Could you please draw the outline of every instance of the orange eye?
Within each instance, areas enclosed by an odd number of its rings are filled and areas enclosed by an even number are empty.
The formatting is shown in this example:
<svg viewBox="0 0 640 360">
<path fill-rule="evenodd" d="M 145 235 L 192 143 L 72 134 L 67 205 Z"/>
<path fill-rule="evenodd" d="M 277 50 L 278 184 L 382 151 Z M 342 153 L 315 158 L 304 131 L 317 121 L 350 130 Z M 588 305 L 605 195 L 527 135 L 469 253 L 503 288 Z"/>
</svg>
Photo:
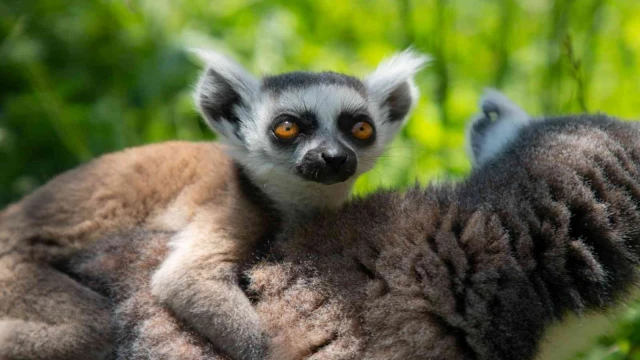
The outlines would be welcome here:
<svg viewBox="0 0 640 360">
<path fill-rule="evenodd" d="M 366 140 L 370 138 L 373 134 L 373 127 L 370 123 L 363 121 L 357 123 L 352 127 L 351 131 L 353 136 L 358 139 L 361 140 Z"/>
<path fill-rule="evenodd" d="M 279 139 L 286 140 L 290 140 L 294 138 L 298 135 L 300 131 L 299 127 L 295 122 L 287 121 L 282 121 L 274 128 L 273 132 Z"/>
</svg>

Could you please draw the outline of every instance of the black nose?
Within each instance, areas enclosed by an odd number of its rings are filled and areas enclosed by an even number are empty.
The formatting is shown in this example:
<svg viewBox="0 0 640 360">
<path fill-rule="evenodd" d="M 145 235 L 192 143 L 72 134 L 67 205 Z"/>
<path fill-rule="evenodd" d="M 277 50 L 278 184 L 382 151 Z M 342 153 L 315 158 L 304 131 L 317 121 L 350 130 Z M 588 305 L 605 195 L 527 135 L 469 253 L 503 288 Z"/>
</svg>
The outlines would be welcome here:
<svg viewBox="0 0 640 360">
<path fill-rule="evenodd" d="M 322 153 L 322 155 L 321 155 L 325 162 L 330 168 L 336 172 L 338 172 L 346 162 L 348 159 L 348 155 L 344 153 L 333 154 L 327 153 Z"/>
</svg>

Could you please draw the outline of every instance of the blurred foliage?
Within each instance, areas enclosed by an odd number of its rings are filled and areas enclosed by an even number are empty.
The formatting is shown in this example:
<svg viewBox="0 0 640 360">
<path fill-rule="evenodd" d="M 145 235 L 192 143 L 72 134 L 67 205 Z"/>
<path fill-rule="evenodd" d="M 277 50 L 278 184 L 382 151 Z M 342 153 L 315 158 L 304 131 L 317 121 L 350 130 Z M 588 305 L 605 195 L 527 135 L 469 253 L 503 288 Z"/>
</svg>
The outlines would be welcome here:
<svg viewBox="0 0 640 360">
<path fill-rule="evenodd" d="M 610 360 L 636 360 L 640 359 L 640 300 L 636 294 L 632 302 L 623 306 L 619 314 L 614 314 L 612 319 L 616 321 L 613 327 L 613 331 L 604 335 L 594 344 L 589 348 L 577 354 L 573 359 L 590 360 L 599 360 L 603 359 Z"/>
<path fill-rule="evenodd" d="M 184 50 L 189 47 L 223 48 L 256 73 L 275 73 L 297 69 L 346 71 L 363 77 L 384 57 L 410 45 L 435 56 L 433 65 L 417 77 L 423 95 L 411 121 L 374 170 L 359 180 L 356 192 L 365 193 L 381 186 L 403 187 L 415 183 L 464 176 L 470 167 L 463 146 L 465 120 L 476 110 L 476 102 L 483 87 L 490 86 L 501 89 L 533 114 L 601 111 L 631 119 L 640 113 L 640 1 L 634 0 L 449 0 L 367 0 L 347 1 L 325 0 L 305 1 L 283 0 L 66 0 L 0 1 L 0 206 L 17 199 L 55 174 L 103 153 L 145 143 L 176 139 L 200 140 L 214 138 L 196 115 L 191 101 L 192 84 L 198 73 L 198 63 Z M 621 359 L 640 358 L 640 304 L 622 317 L 616 333 L 600 341 L 584 358 Z"/>
</svg>

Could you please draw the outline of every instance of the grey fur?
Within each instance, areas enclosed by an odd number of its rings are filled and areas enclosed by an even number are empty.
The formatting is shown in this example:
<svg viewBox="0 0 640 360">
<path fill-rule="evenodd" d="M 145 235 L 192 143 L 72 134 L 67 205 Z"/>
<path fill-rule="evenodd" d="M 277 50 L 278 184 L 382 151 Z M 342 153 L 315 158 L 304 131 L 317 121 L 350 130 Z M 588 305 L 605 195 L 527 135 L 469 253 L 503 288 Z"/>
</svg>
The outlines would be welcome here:
<svg viewBox="0 0 640 360">
<path fill-rule="evenodd" d="M 264 77 L 262 81 L 262 87 L 266 90 L 275 93 L 281 93 L 285 90 L 292 89 L 298 89 L 302 87 L 306 87 L 324 85 L 330 85 L 347 86 L 352 88 L 361 94 L 366 97 L 366 89 L 362 81 L 355 77 L 333 72 L 320 72 L 318 73 L 297 71 L 278 75 Z"/>
<path fill-rule="evenodd" d="M 522 127 L 528 124 L 533 119 L 517 105 L 500 92 L 492 89 L 486 89 L 481 99 L 480 106 L 481 112 L 472 119 L 467 125 L 467 143 L 468 153 L 474 165 L 479 166 L 486 162 L 496 155 L 516 137 Z"/>
<path fill-rule="evenodd" d="M 608 308 L 637 283 L 640 258 L 640 130 L 637 124 L 625 123 L 601 114 L 550 118 L 524 125 L 510 141 L 461 183 L 411 190 L 406 193 L 382 192 L 324 213 L 297 228 L 292 228 L 272 247 L 266 260 L 249 270 L 249 290 L 268 336 L 293 358 L 340 359 L 533 359 L 544 329 L 568 313 Z M 53 272 L 52 264 L 115 301 L 116 311 L 115 326 L 121 335 L 116 346 L 120 358 L 217 358 L 210 344 L 168 313 L 160 311 L 152 299 L 150 276 L 167 255 L 167 241 L 174 233 L 124 227 L 95 235 L 93 244 L 77 254 L 70 250 L 85 244 L 73 236 L 58 240 L 27 233 L 17 257 L 26 263 L 32 252 L 49 250 L 52 258 L 36 257 L 39 267 L 24 275 L 24 282 Z M 72 330 L 66 341 L 96 339 L 103 328 L 106 340 L 110 337 L 109 326 L 86 326 L 105 312 L 101 297 L 54 286 L 41 294 L 12 277 L 20 268 L 6 261 L 13 258 L 5 232 L 19 219 L 18 206 L 0 214 L 1 262 L 0 277 L 9 293 L 0 292 L 2 311 L 0 323 L 0 357 L 11 358 L 14 343 L 4 337 L 7 313 L 15 309 L 29 323 L 50 314 L 61 320 L 56 311 L 68 309 L 73 300 L 55 300 L 66 296 L 86 298 L 76 315 L 64 318 Z M 69 183 L 75 195 L 82 182 L 71 173 L 54 184 L 64 187 L 46 197 L 31 197 L 32 210 L 48 209 Z M 176 152 L 171 147 L 155 171 L 162 171 Z M 58 350 L 77 355 L 78 343 L 70 342 Z M 92 227 L 76 226 L 84 222 L 72 222 L 70 228 L 91 232 Z M 42 332 L 30 339 L 34 344 L 49 334 Z M 147 180 L 146 187 L 165 179 L 157 176 Z M 115 156 L 107 174 L 119 169 Z M 105 344 L 97 343 L 92 350 L 109 350 Z M 163 146 L 158 145 L 148 155 L 154 157 Z M 91 337 L 76 336 L 89 328 Z M 99 176 L 95 166 L 83 169 Z M 15 301 L 5 302 L 7 294 Z M 64 206 L 71 213 L 77 208 Z M 510 120 L 498 117 L 497 122 Z"/>
<path fill-rule="evenodd" d="M 548 118 L 522 128 L 518 136 L 489 162 L 477 169 L 461 184 L 410 190 L 405 195 L 387 191 L 354 202 L 337 212 L 325 213 L 306 225 L 293 231 L 272 249 L 271 256 L 279 261 L 262 263 L 252 269 L 250 289 L 257 295 L 257 307 L 273 337 L 289 339 L 303 347 L 298 353 L 320 359 L 533 359 L 546 326 L 561 320 L 566 313 L 605 309 L 623 296 L 638 280 L 637 266 L 640 259 L 640 135 L 639 127 L 601 115 Z M 144 345 L 139 338 L 123 341 L 120 347 L 136 346 L 153 350 L 161 343 L 178 341 L 183 335 L 174 332 Z M 148 281 L 144 276 L 126 284 L 142 290 Z M 293 324 L 287 316 L 296 309 L 313 309 L 298 316 Z M 104 277 L 99 266 L 89 264 L 82 269 Z M 319 332 L 322 346 L 304 339 L 318 337 Z M 149 257 L 142 248 L 136 256 Z M 106 284 L 119 284 L 115 278 Z M 109 288 L 118 292 L 118 285 Z"/>
<path fill-rule="evenodd" d="M 362 326 L 371 334 L 363 358 L 398 359 L 530 359 L 535 356 L 544 328 L 567 313 L 601 309 L 609 306 L 637 282 L 640 238 L 640 132 L 637 127 L 602 115 L 551 118 L 526 126 L 509 146 L 460 185 L 409 191 L 405 196 L 392 193 L 382 194 L 350 204 L 339 213 L 324 216 L 280 246 L 277 251 L 289 262 L 310 262 L 308 277 L 320 277 L 332 286 L 334 298 L 345 298 L 354 314 L 363 314 Z M 361 284 L 346 283 L 354 272 L 370 278 Z"/>
<path fill-rule="evenodd" d="M 228 57 L 212 52 L 202 54 L 208 66 L 198 82 L 195 101 L 204 118 L 228 147 L 228 152 L 251 183 L 269 199 L 285 226 L 293 226 L 321 210 L 337 207 L 345 201 L 356 177 L 370 169 L 386 145 L 400 128 L 385 125 L 378 115 L 382 106 L 368 101 L 365 84 L 350 76 L 332 73 L 310 73 L 298 72 L 268 77 L 260 81 Z M 201 224 L 185 226 L 184 231 L 176 233 L 172 241 L 173 251 L 153 275 L 151 292 L 155 298 L 168 307 L 179 317 L 235 359 L 251 359 L 263 357 L 269 352 L 269 343 L 262 332 L 259 319 L 247 298 L 237 286 L 237 272 L 246 259 L 235 251 L 229 241 L 242 242 L 224 231 L 232 226 L 222 223 L 214 208 L 219 205 L 212 203 L 197 212 L 212 212 Z M 363 117 L 381 134 L 365 145 L 354 140 L 350 130 Z M 276 136 L 275 127 L 284 121 L 296 124 L 300 130 L 300 136 L 284 141 Z M 400 120 L 404 119 L 415 100 L 412 93 L 404 92 L 405 99 L 398 101 L 406 110 Z M 353 113 L 352 122 L 345 132 L 338 122 L 343 113 Z M 207 253 L 202 248 L 205 241 L 218 247 Z M 402 81 L 409 82 L 414 74 L 409 70 Z M 221 259 L 215 263 L 212 258 Z"/>
<path fill-rule="evenodd" d="M 401 52 L 382 64 L 363 81 L 348 75 L 331 72 L 312 73 L 300 71 L 265 77 L 258 79 L 229 57 L 213 52 L 197 51 L 208 66 L 199 81 L 195 95 L 196 104 L 207 123 L 220 135 L 223 142 L 228 145 L 230 156 L 245 169 L 250 179 L 270 197 L 284 217 L 292 221 L 303 221 L 317 210 L 338 207 L 347 197 L 356 178 L 373 167 L 377 159 L 402 127 L 418 96 L 412 77 L 427 63 L 428 57 L 412 51 Z M 273 133 L 274 127 L 285 120 L 297 123 L 302 135 L 290 141 L 280 141 Z M 361 121 L 367 121 L 374 127 L 374 134 L 369 141 L 361 141 L 351 134 L 352 126 Z M 347 157 L 340 167 L 331 166 L 327 155 L 336 154 Z"/>
<path fill-rule="evenodd" d="M 142 298 L 142 305 L 152 301 L 167 307 L 176 317 L 234 359 L 257 359 L 279 351 L 265 335 L 259 316 L 238 284 L 240 272 L 250 261 L 250 252 L 282 224 L 285 228 L 304 221 L 319 211 L 338 207 L 346 200 L 355 177 L 369 169 L 405 121 L 388 124 L 385 120 L 393 104 L 377 101 L 401 86 L 408 86 L 414 73 L 424 64 L 424 56 L 406 52 L 395 57 L 394 63 L 383 63 L 360 89 L 365 89 L 377 98 L 372 101 L 340 81 L 344 76 L 320 76 L 328 79 L 312 86 L 301 80 L 299 86 L 283 88 L 277 93 L 260 91 L 259 82 L 239 65 L 221 54 L 207 53 L 202 56 L 209 63 L 198 85 L 197 102 L 204 117 L 225 143 L 234 162 L 221 153 L 219 145 L 172 143 L 138 148 L 102 157 L 60 176 L 0 214 L 0 255 L 18 253 L 16 262 L 28 264 L 44 260 L 43 265 L 33 269 L 33 277 L 49 278 L 49 270 L 57 270 L 54 253 L 63 258 L 97 239 L 107 241 L 118 233 L 127 233 L 138 227 L 141 232 L 159 236 L 171 232 L 170 249 L 151 277 L 147 297 Z M 101 324 L 106 312 L 104 306 L 91 315 L 40 320 L 30 315 L 30 306 L 38 313 L 46 313 L 56 306 L 56 296 L 47 301 L 16 279 L 19 268 L 12 265 L 0 267 L 0 280 L 7 279 L 5 293 L 0 293 L 0 299 L 26 305 L 18 315 L 9 308 L 0 312 L 9 319 L 0 323 L 0 357 L 57 359 L 77 356 L 74 348 L 65 353 L 58 350 L 60 343 L 54 335 L 58 327 L 64 325 L 73 329 L 62 344 L 83 344 L 100 332 L 90 321 Z M 312 114 L 315 122 L 288 150 L 274 146 L 272 128 L 281 116 L 302 117 L 301 109 Z M 355 122 L 365 116 L 377 129 L 375 141 L 355 144 L 350 133 L 337 126 L 346 113 Z M 78 291 L 79 300 L 91 303 L 97 300 Z M 300 162 L 322 162 L 324 166 L 294 166 Z M 326 167 L 335 172 L 335 177 L 323 176 Z M 416 92 L 406 93 L 412 103 Z M 268 199 L 270 207 L 255 198 Z M 301 79 L 314 79 L 310 74 Z"/>
</svg>

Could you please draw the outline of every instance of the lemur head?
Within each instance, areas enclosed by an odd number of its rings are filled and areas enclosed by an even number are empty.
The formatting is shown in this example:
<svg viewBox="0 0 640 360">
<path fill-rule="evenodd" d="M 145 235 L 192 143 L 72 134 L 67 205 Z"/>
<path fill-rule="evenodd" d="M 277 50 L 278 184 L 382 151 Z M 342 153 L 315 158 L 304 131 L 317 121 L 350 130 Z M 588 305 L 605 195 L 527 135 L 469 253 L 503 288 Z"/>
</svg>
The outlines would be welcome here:
<svg viewBox="0 0 640 360">
<path fill-rule="evenodd" d="M 518 135 L 521 129 L 533 120 L 527 113 L 503 94 L 496 90 L 492 89 L 486 89 L 480 101 L 479 105 L 481 113 L 475 116 L 468 122 L 466 134 L 467 151 L 475 167 L 479 167 L 495 157 L 505 149 Z"/>
<path fill-rule="evenodd" d="M 305 184 L 338 185 L 345 182 L 350 183 L 359 175 L 370 169 L 385 147 L 403 126 L 416 100 L 417 90 L 413 82 L 413 76 L 428 60 L 426 56 L 410 51 L 400 53 L 379 65 L 377 69 L 363 80 L 347 75 L 331 72 L 294 72 L 256 78 L 234 61 L 220 53 L 197 50 L 207 67 L 199 81 L 196 93 L 196 102 L 200 112 L 210 126 L 230 148 L 232 157 L 243 166 L 259 182 L 278 182 L 286 186 Z"/>
</svg>

